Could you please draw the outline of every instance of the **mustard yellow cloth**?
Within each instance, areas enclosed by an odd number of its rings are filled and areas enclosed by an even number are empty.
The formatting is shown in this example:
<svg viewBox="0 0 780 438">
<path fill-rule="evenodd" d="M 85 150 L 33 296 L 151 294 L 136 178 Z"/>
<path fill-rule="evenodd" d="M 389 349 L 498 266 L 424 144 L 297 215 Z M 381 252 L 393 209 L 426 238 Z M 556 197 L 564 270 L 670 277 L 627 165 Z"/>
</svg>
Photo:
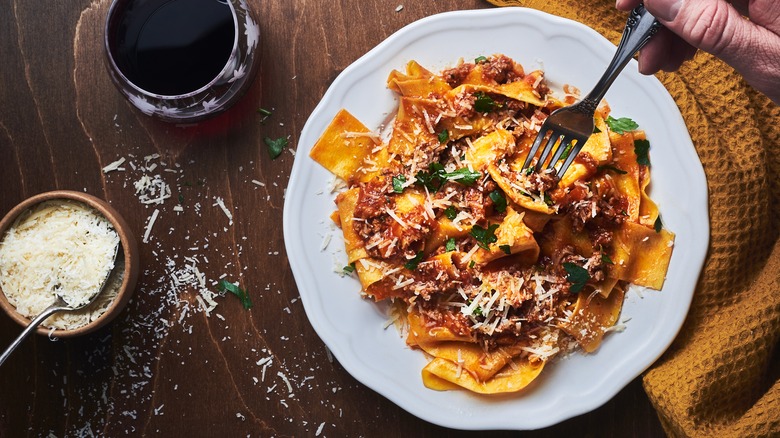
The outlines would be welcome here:
<svg viewBox="0 0 780 438">
<path fill-rule="evenodd" d="M 711 226 L 711 240 L 708 256 L 685 324 L 671 347 L 643 376 L 644 387 L 667 433 L 671 436 L 711 437 L 741 437 L 780 436 L 780 247 L 778 240 L 780 229 L 780 107 L 753 89 L 729 66 L 706 53 L 700 53 L 675 73 L 662 73 L 658 76 L 676 102 L 685 120 L 708 179 Z M 525 6 L 575 20 L 590 26 L 615 43 L 619 40 L 627 14 L 614 9 L 614 0 L 487 0 L 498 6 Z"/>
</svg>

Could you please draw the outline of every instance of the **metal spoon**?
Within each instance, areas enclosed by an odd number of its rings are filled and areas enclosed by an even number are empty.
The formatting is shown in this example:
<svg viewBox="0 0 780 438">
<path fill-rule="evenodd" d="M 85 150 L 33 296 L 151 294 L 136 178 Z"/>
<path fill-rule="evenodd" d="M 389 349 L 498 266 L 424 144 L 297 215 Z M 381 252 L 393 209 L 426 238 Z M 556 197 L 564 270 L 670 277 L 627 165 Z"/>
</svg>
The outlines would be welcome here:
<svg viewBox="0 0 780 438">
<path fill-rule="evenodd" d="M 54 313 L 62 311 L 74 311 L 82 309 L 90 305 L 102 294 L 108 283 L 109 278 L 116 268 L 116 259 L 118 254 L 119 244 L 117 244 L 114 251 L 113 257 L 114 267 L 108 271 L 99 288 L 90 298 L 87 302 L 75 307 L 69 306 L 61 295 L 56 295 L 57 298 L 55 302 L 44 310 L 30 322 L 24 330 L 0 356 L 0 367 L 16 348 L 45 320 Z"/>
</svg>

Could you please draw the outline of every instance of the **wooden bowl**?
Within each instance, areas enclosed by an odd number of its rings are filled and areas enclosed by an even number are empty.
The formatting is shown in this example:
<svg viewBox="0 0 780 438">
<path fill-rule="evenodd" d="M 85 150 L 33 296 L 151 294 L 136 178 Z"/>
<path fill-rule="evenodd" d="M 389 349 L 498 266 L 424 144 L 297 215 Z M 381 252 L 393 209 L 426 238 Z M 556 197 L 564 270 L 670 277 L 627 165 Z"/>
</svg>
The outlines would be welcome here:
<svg viewBox="0 0 780 438">
<path fill-rule="evenodd" d="M 124 308 L 134 292 L 139 270 L 139 260 L 137 242 L 128 224 L 113 207 L 103 200 L 91 195 L 79 192 L 63 190 L 58 190 L 39 194 L 25 200 L 13 208 L 0 222 L 0 242 L 4 237 L 6 232 L 13 224 L 19 215 L 42 202 L 61 199 L 80 202 L 91 207 L 100 213 L 111 222 L 120 239 L 120 251 L 124 257 L 123 278 L 116 297 L 103 314 L 93 321 L 76 329 L 62 330 L 39 326 L 36 331 L 41 335 L 63 338 L 80 336 L 94 331 L 104 326 L 114 319 Z M 21 326 L 26 327 L 31 320 L 18 313 L 15 307 L 10 304 L 0 287 L 0 308 Z"/>
</svg>

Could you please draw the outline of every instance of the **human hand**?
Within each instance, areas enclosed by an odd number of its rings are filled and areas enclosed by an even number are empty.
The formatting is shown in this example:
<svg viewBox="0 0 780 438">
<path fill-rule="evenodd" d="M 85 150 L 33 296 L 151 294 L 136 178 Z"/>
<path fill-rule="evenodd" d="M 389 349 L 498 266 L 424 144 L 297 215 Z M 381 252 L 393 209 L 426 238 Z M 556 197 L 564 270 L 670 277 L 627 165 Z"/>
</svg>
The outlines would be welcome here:
<svg viewBox="0 0 780 438">
<path fill-rule="evenodd" d="M 644 74 L 652 74 L 660 70 L 671 71 L 677 70 L 684 61 L 692 58 L 698 48 L 717 56 L 733 67 L 755 88 L 765 94 L 776 103 L 780 104 L 780 7 L 776 0 L 734 0 L 730 3 L 725 0 L 644 0 L 644 5 L 664 26 L 641 51 L 639 57 L 639 71 Z M 640 0 L 616 0 L 616 8 L 629 11 L 640 4 Z"/>
</svg>

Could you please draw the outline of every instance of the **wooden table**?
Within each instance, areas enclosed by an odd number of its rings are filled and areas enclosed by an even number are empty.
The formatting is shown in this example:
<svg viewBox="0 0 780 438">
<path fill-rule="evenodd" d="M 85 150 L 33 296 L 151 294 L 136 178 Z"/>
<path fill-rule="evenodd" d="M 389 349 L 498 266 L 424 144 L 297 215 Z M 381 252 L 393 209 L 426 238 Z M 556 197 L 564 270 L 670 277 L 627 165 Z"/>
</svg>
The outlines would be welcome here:
<svg viewBox="0 0 780 438">
<path fill-rule="evenodd" d="M 245 98 L 232 111 L 197 127 L 181 128 L 150 119 L 133 108 L 113 87 L 103 66 L 102 27 L 110 1 L 1 0 L 0 16 L 0 214 L 27 197 L 57 188 L 89 192 L 110 201 L 131 225 L 140 243 L 142 271 L 134 297 L 122 315 L 105 329 L 81 338 L 54 342 L 39 336 L 28 340 L 0 370 L 0 433 L 1 437 L 103 435 L 203 436 L 218 431 L 225 436 L 352 436 L 466 435 L 421 421 L 356 381 L 329 355 L 307 320 L 285 254 L 282 230 L 284 191 L 295 155 L 289 150 L 272 161 L 262 138 L 288 136 L 293 150 L 304 123 L 332 80 L 350 63 L 404 25 L 429 15 L 450 10 L 493 7 L 482 0 L 419 0 L 392 3 L 380 0 L 303 1 L 251 1 L 261 25 L 263 58 L 259 75 Z M 660 436 L 664 432 L 637 379 L 600 409 L 527 436 Z M 196 282 L 173 283 L 173 277 L 184 278 L 194 265 L 211 282 L 223 276 L 249 290 L 255 307 L 248 311 L 232 295 L 217 299 L 218 305 L 208 317 L 198 310 Z M 144 175 L 158 175 L 172 188 L 172 198 L 160 205 L 142 205 L 132 185 Z M 21 329 L 8 318 L 0 315 L 0 346 L 8 345 Z M 140 242 L 154 208 L 160 211 L 147 243 Z M 125 157 L 124 171 L 102 172 L 103 166 Z M 233 224 L 216 204 L 219 197 L 234 216 Z M 255 111 L 262 106 L 274 112 L 266 121 Z M 285 379 L 291 384 L 294 396 L 288 394 Z M 184 212 L 172 210 L 180 201 Z"/>
</svg>

